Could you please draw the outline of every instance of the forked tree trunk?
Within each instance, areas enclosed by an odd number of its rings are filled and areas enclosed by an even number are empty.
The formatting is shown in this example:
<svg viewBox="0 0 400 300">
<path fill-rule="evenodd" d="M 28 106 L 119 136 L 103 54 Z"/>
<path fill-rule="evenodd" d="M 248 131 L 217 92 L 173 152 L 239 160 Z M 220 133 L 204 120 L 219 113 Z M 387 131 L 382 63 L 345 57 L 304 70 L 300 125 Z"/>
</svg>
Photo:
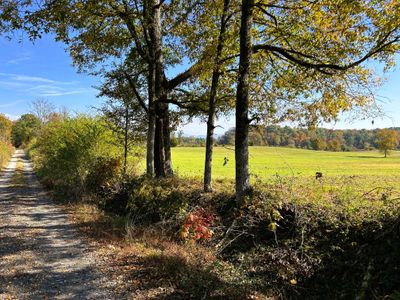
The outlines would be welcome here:
<svg viewBox="0 0 400 300">
<path fill-rule="evenodd" d="M 166 92 L 164 88 L 164 70 L 162 48 L 161 14 L 161 4 L 160 0 L 151 0 L 152 18 L 151 35 L 154 57 L 153 59 L 155 71 L 154 91 L 155 93 L 155 127 L 154 150 L 154 168 L 157 177 L 164 177 L 169 173 L 166 169 L 166 154 L 168 154 L 168 149 L 166 153 L 165 145 L 168 147 L 169 137 L 164 135 L 165 131 L 169 131 L 168 112 L 168 107 L 165 102 L 166 96 Z"/>
<path fill-rule="evenodd" d="M 236 194 L 236 201 L 240 206 L 243 202 L 244 198 L 250 190 L 248 158 L 248 143 L 249 121 L 248 115 L 249 99 L 249 86 L 250 66 L 252 50 L 252 40 L 251 29 L 253 22 L 253 14 L 254 0 L 242 0 L 241 15 L 240 40 L 240 51 L 239 74 L 236 99 L 236 121 L 235 142 Z"/>
<path fill-rule="evenodd" d="M 230 0 L 224 0 L 224 6 L 221 18 L 220 30 L 218 40 L 212 77 L 212 81 L 209 100 L 209 105 L 207 126 L 206 145 L 205 165 L 204 170 L 204 191 L 208 192 L 212 190 L 211 180 L 212 182 L 212 167 L 213 145 L 213 139 L 215 126 L 216 116 L 216 104 L 218 85 L 219 85 L 220 71 L 219 65 L 221 58 L 224 45 L 224 36 L 226 31 L 227 25 L 227 17 L 229 6 Z"/>
</svg>

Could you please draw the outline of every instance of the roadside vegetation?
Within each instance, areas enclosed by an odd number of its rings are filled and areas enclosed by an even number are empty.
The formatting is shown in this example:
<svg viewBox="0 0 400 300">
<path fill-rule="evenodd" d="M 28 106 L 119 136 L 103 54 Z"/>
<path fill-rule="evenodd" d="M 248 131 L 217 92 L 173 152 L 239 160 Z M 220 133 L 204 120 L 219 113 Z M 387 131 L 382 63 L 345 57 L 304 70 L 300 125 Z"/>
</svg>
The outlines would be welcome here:
<svg viewBox="0 0 400 300">
<path fill-rule="evenodd" d="M 13 124 L 11 120 L 5 116 L 1 114 L 0 115 L 0 168 L 4 167 L 8 162 L 11 156 L 13 151 L 13 147 L 11 143 L 11 133 L 13 126 Z"/>
<path fill-rule="evenodd" d="M 307 148 L 318 150 L 350 150 L 345 143 L 357 149 L 379 146 L 385 154 L 399 146 L 396 130 L 389 141 L 351 141 L 350 134 L 336 132 L 330 139 L 315 130 L 318 124 L 337 121 L 343 112 L 352 112 L 358 118 L 374 118 L 380 113 L 375 92 L 382 82 L 380 71 L 387 72 L 394 67 L 400 47 L 400 11 L 398 0 L 336 1 L 256 1 L 252 0 L 180 1 L 147 0 L 143 1 L 39 1 L 33 5 L 28 1 L 9 0 L 0 4 L 0 33 L 12 36 L 13 30 L 22 30 L 33 41 L 50 32 L 57 42 L 64 42 L 76 69 L 100 77 L 99 96 L 107 98 L 100 116 L 92 116 L 43 113 L 43 105 L 35 105 L 33 113 L 39 125 L 23 127 L 34 118 L 26 114 L 15 124 L 15 146 L 26 146 L 41 180 L 60 200 L 78 204 L 75 217 L 85 232 L 113 248 L 110 236 L 114 236 L 119 250 L 110 255 L 110 261 L 128 284 L 125 289 L 140 289 L 143 298 L 214 299 L 218 298 L 343 299 L 384 299 L 397 297 L 400 280 L 399 242 L 400 218 L 398 185 L 382 184 L 388 173 L 397 183 L 397 155 L 382 160 L 382 176 L 368 176 L 369 183 L 363 183 L 363 175 L 350 173 L 353 165 L 359 171 L 377 167 L 375 158 L 364 158 L 365 163 L 337 152 L 330 159 L 349 164 L 341 174 L 340 167 L 325 170 L 319 163 L 324 159 L 322 153 L 291 149 L 302 156 L 291 173 L 266 177 L 272 174 L 264 169 L 269 162 L 262 150 L 249 148 L 251 137 L 256 139 L 254 128 L 261 129 L 260 139 L 281 145 L 276 136 L 270 137 L 267 125 L 290 122 L 301 127 L 286 145 Z M 176 148 L 175 157 L 171 147 L 178 144 L 172 133 L 179 125 L 196 117 L 207 123 L 204 158 L 200 169 L 198 151 L 191 159 L 189 149 Z M 221 166 L 214 143 L 217 117 L 235 115 L 235 127 L 228 136 L 235 159 L 224 155 L 223 171 L 233 167 L 223 178 L 213 178 L 215 164 Z M 201 178 L 184 174 L 193 165 L 202 171 Z M 308 173 L 310 169 L 313 174 L 298 178 L 297 173 Z M 305 128 L 314 130 L 304 136 Z M 179 159 L 187 161 L 179 167 Z M 290 169 L 291 161 L 283 169 Z"/>
<path fill-rule="evenodd" d="M 398 187 L 398 176 L 378 163 L 386 162 L 397 170 L 398 157 L 396 153 L 386 160 L 377 152 L 318 152 L 300 149 L 251 147 L 252 166 L 257 166 L 257 160 L 275 170 L 275 174 L 254 177 L 254 189 L 240 208 L 231 204 L 235 196 L 232 166 L 235 158 L 222 167 L 224 155 L 233 151 L 222 147 L 215 148 L 218 165 L 212 192 L 204 193 L 200 174 L 196 173 L 202 161 L 202 148 L 174 148 L 172 154 L 176 164 L 176 175 L 162 180 L 142 176 L 144 155 L 140 148 L 132 148 L 129 153 L 128 172 L 123 176 L 124 147 L 119 143 L 120 133 L 113 131 L 103 117 L 78 115 L 55 118 L 41 126 L 35 133 L 28 150 L 41 181 L 59 201 L 65 204 L 75 222 L 90 241 L 98 245 L 101 253 L 109 260 L 113 276 L 124 278 L 121 288 L 134 297 L 146 299 L 152 297 L 192 298 L 196 299 L 221 297 L 234 299 L 279 297 L 286 299 L 355 298 L 372 293 L 378 297 L 393 295 L 398 290 L 399 274 L 393 266 L 399 265 L 397 251 L 400 226 L 400 191 Z M 354 175 L 338 169 L 331 173 L 323 168 L 323 178 L 315 179 L 316 166 L 327 165 L 334 168 L 342 158 L 344 165 L 360 166 L 360 174 Z M 296 175 L 289 173 L 279 174 L 282 157 L 297 171 L 296 161 L 303 169 Z M 371 160 L 363 170 L 358 160 Z M 219 169 L 230 170 L 228 176 L 219 173 Z M 367 169 L 373 168 L 376 174 L 368 175 Z M 188 173 L 181 171 L 183 166 Z"/>
</svg>

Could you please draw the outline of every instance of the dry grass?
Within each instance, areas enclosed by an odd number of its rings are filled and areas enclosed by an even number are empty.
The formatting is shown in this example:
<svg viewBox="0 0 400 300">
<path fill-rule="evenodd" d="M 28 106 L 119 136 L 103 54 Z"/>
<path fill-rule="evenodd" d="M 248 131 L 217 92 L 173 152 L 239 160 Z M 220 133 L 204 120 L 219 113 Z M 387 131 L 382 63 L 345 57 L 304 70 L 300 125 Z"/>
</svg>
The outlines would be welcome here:
<svg viewBox="0 0 400 300">
<path fill-rule="evenodd" d="M 74 222 L 85 235 L 88 240 L 97 250 L 107 263 L 108 272 L 112 279 L 120 283 L 119 289 L 125 293 L 129 299 L 186 299 L 190 298 L 201 299 L 219 299 L 227 297 L 231 299 L 271 299 L 263 295 L 251 296 L 242 289 L 228 281 L 221 281 L 221 278 L 240 278 L 240 274 L 236 274 L 233 267 L 218 260 L 211 249 L 195 243 L 181 243 L 177 242 L 165 232 L 160 229 L 140 228 L 128 225 L 120 218 L 107 215 L 93 205 L 85 204 L 75 204 L 69 206 L 70 215 Z M 221 276 L 220 271 L 229 273 Z"/>
</svg>

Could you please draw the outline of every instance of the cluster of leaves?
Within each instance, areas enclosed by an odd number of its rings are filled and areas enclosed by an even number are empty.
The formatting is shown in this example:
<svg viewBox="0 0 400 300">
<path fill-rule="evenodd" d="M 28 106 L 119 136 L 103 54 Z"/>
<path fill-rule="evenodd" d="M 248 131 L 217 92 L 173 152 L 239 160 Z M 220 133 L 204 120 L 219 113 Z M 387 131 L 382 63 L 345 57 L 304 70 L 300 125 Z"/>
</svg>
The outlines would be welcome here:
<svg viewBox="0 0 400 300">
<path fill-rule="evenodd" d="M 184 240 L 193 240 L 198 241 L 211 239 L 213 235 L 213 232 L 211 228 L 216 220 L 216 216 L 212 213 L 205 210 L 204 208 L 199 207 L 194 210 L 188 214 L 181 228 L 180 233 L 180 237 Z"/>
</svg>

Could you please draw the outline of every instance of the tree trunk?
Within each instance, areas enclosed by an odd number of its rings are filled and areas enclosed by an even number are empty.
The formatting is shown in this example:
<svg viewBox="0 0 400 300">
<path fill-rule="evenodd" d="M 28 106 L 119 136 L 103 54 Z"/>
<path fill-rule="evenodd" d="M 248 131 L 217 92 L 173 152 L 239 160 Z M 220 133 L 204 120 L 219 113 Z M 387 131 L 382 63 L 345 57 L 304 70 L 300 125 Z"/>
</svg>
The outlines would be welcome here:
<svg viewBox="0 0 400 300">
<path fill-rule="evenodd" d="M 165 162 L 165 151 L 164 134 L 163 130 L 164 126 L 164 121 L 163 110 L 160 104 L 163 104 L 160 102 L 158 102 L 156 108 L 156 117 L 155 132 L 154 155 L 154 163 L 155 173 L 157 177 L 166 177 Z"/>
<path fill-rule="evenodd" d="M 236 200 L 239 205 L 243 204 L 244 198 L 250 190 L 250 186 L 248 164 L 248 143 L 249 121 L 248 117 L 249 95 L 249 86 L 250 66 L 252 50 L 252 40 L 251 29 L 253 21 L 253 12 L 254 0 L 242 0 L 241 14 L 240 43 L 240 51 L 239 74 L 236 99 L 236 120 L 235 143 L 236 190 Z"/>
<path fill-rule="evenodd" d="M 173 173 L 172 165 L 171 150 L 170 128 L 169 109 L 168 105 L 166 102 L 164 109 L 163 131 L 164 145 L 165 168 L 165 174 L 168 175 L 172 175 Z"/>
<path fill-rule="evenodd" d="M 208 192 L 212 190 L 211 182 L 212 176 L 212 166 L 213 144 L 213 138 L 215 126 L 215 121 L 216 117 L 215 110 L 215 103 L 211 101 L 211 97 L 210 95 L 209 107 L 209 111 L 207 125 L 206 148 L 205 162 L 204 173 L 204 192 Z"/>
<path fill-rule="evenodd" d="M 123 175 L 124 179 L 126 178 L 127 170 L 127 164 L 128 146 L 128 131 L 129 113 L 128 105 L 129 104 L 125 103 L 125 119 L 124 138 L 124 160 L 123 171 Z"/>
<path fill-rule="evenodd" d="M 148 111 L 147 113 L 148 121 L 146 151 L 146 172 L 148 176 L 154 176 L 154 154 L 155 132 L 155 117 L 154 100 L 155 90 L 154 92 L 155 72 L 154 67 L 149 63 L 148 86 Z"/>
<path fill-rule="evenodd" d="M 154 153 L 155 131 L 155 123 L 154 108 L 150 109 L 150 107 L 149 106 L 148 117 L 148 126 L 146 152 L 147 150 L 146 159 L 146 171 L 147 175 L 152 176 L 153 176 L 154 172 Z"/>
<path fill-rule="evenodd" d="M 161 14 L 161 5 L 160 0 L 151 0 L 152 16 L 151 37 L 154 56 L 153 60 L 155 69 L 155 79 L 154 83 L 156 115 L 155 126 L 154 153 L 154 164 L 155 172 L 157 177 L 165 177 L 167 174 L 165 158 L 168 153 L 165 148 L 166 144 L 168 147 L 168 138 L 164 134 L 168 125 L 168 130 L 169 132 L 169 127 L 167 115 L 168 113 L 168 107 L 165 102 L 166 96 L 166 92 L 164 88 L 164 70 L 162 48 Z"/>
<path fill-rule="evenodd" d="M 214 64 L 210 94 L 209 101 L 209 106 L 207 126 L 206 145 L 206 150 L 204 172 L 204 191 L 208 192 L 212 190 L 211 179 L 212 181 L 212 167 L 213 145 L 213 139 L 215 126 L 216 116 L 216 103 L 217 93 L 220 75 L 220 70 L 219 65 L 224 45 L 224 36 L 226 31 L 227 21 L 227 16 L 229 5 L 230 0 L 224 0 L 224 6 L 221 18 L 220 30 L 219 34 L 217 47 Z"/>
</svg>

